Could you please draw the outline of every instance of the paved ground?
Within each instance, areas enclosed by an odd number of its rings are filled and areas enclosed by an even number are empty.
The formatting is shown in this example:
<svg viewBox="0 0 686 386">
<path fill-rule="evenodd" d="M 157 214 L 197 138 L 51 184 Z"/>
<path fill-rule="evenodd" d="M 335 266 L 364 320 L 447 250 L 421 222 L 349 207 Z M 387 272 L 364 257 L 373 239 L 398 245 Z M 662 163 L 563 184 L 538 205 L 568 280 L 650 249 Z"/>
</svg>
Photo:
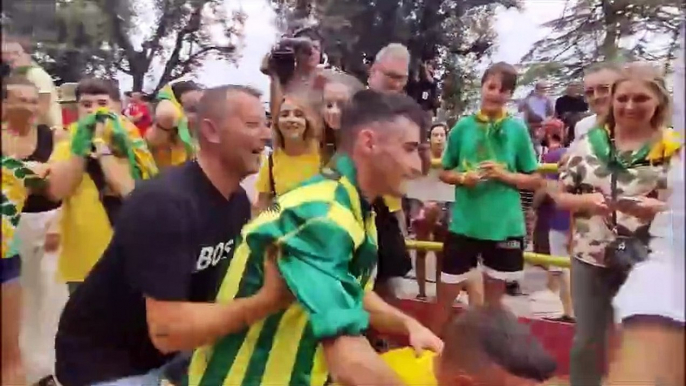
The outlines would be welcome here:
<svg viewBox="0 0 686 386">
<path fill-rule="evenodd" d="M 524 279 L 520 282 L 523 295 L 514 297 L 508 295 L 504 300 L 505 304 L 508 305 L 517 316 L 534 318 L 553 317 L 561 316 L 562 312 L 560 301 L 553 293 L 546 289 L 547 276 L 545 271 L 537 267 L 527 266 L 525 269 Z M 411 279 L 404 279 L 399 296 L 402 298 L 415 298 L 418 292 L 418 288 L 415 280 Z M 430 252 L 427 256 L 427 279 L 432 282 L 435 282 L 435 256 Z M 427 295 L 430 299 L 435 297 L 436 290 L 434 283 L 427 283 Z M 466 296 L 461 296 L 458 301 L 466 303 Z M 414 271 L 408 274 L 414 278 Z M 413 257 L 414 261 L 414 252 L 411 252 Z"/>
</svg>

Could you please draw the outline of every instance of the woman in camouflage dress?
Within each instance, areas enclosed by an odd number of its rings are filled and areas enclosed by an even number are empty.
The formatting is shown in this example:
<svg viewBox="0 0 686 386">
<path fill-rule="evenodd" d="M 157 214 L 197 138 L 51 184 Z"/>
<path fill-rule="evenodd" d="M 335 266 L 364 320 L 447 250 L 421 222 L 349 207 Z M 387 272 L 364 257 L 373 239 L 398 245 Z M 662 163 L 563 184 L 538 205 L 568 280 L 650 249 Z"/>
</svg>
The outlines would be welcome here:
<svg viewBox="0 0 686 386">
<path fill-rule="evenodd" d="M 646 65 L 632 64 L 627 67 L 612 87 L 610 110 L 606 116 L 600 118 L 598 124 L 571 147 L 560 170 L 560 180 L 563 192 L 553 195 L 559 206 L 573 212 L 572 268 L 571 273 L 573 307 L 577 322 L 575 336 L 571 353 L 570 381 L 572 386 L 600 386 L 606 358 L 608 333 L 612 322 L 612 301 L 627 273 L 610 267 L 606 248 L 616 240 L 617 235 L 624 236 L 648 245 L 650 225 L 655 215 L 664 209 L 664 201 L 667 190 L 667 176 L 681 146 L 672 130 L 667 128 L 671 101 L 662 76 Z M 617 175 L 617 200 L 611 200 L 611 174 Z M 613 231 L 612 212 L 616 212 L 617 228 Z"/>
</svg>

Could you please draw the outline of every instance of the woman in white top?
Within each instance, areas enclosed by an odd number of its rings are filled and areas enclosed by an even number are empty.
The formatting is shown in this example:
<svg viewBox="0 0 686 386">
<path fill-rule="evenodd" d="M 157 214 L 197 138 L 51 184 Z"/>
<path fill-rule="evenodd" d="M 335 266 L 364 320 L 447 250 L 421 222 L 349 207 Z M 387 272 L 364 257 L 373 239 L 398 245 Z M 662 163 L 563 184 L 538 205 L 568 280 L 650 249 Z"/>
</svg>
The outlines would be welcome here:
<svg viewBox="0 0 686 386">
<path fill-rule="evenodd" d="M 650 246 L 651 252 L 650 259 L 636 266 L 614 300 L 616 318 L 622 325 L 622 342 L 616 362 L 611 368 L 608 384 L 617 386 L 630 384 L 643 385 L 685 385 L 684 365 L 685 279 L 685 235 L 684 154 L 683 150 L 668 175 L 668 186 L 674 187 L 663 211 L 656 216 L 650 228 L 651 241 Z M 685 116 L 684 111 L 684 40 L 686 33 L 683 24 L 680 40 L 681 44 L 675 67 L 673 96 L 675 113 L 671 123 L 683 137 Z"/>
</svg>

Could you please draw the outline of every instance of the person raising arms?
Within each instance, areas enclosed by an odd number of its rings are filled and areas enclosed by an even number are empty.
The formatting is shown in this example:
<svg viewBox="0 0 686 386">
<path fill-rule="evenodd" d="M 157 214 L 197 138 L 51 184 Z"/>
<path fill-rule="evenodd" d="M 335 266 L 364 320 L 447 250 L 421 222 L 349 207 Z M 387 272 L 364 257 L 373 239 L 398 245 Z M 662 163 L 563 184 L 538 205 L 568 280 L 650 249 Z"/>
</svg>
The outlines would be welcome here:
<svg viewBox="0 0 686 386">
<path fill-rule="evenodd" d="M 153 154 L 157 166 L 161 169 L 171 166 L 181 164 L 195 155 L 196 149 L 196 142 L 192 124 L 198 109 L 198 103 L 202 94 L 201 88 L 195 83 L 191 81 L 180 81 L 164 87 L 157 95 L 157 105 L 154 111 L 154 124 L 145 132 L 145 138 Z"/>
<path fill-rule="evenodd" d="M 189 385 L 324 385 L 329 371 L 334 380 L 345 386 L 379 385 L 398 386 L 403 384 L 381 360 L 362 333 L 369 328 L 406 335 L 416 349 L 442 350 L 442 342 L 418 322 L 388 304 L 372 291 L 377 255 L 376 229 L 370 201 L 385 194 L 401 194 L 404 180 L 415 178 L 421 174 L 420 141 L 428 123 L 422 109 L 407 96 L 382 94 L 367 89 L 356 94 L 342 114 L 340 152 L 321 173 L 279 197 L 275 206 L 261 214 L 244 228 L 234 257 L 230 263 L 217 297 L 218 304 L 228 304 L 256 293 L 262 286 L 264 274 L 261 267 L 267 256 L 276 255 L 279 270 L 297 301 L 283 311 L 277 312 L 241 331 L 224 337 L 195 351 L 189 370 Z"/>
</svg>

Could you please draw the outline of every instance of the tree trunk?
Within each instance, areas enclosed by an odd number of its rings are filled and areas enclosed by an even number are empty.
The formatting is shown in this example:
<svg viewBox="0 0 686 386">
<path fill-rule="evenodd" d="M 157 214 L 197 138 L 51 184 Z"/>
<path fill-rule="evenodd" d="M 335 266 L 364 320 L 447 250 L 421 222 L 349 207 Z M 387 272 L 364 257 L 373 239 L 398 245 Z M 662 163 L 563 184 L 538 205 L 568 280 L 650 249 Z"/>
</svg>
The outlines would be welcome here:
<svg viewBox="0 0 686 386">
<path fill-rule="evenodd" d="M 619 33 L 619 21 L 615 13 L 611 2 L 612 0 L 602 0 L 602 6 L 605 28 L 605 36 L 602 44 L 600 48 L 605 61 L 606 60 L 617 60 Z"/>
</svg>

